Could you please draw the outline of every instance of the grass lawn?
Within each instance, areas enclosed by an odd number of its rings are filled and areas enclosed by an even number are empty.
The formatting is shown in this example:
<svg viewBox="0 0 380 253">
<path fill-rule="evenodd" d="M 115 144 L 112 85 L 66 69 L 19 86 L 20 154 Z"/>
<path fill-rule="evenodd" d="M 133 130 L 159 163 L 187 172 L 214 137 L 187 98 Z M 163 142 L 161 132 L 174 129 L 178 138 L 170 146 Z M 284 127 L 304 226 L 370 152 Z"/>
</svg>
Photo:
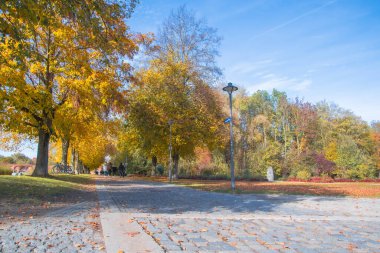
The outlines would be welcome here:
<svg viewBox="0 0 380 253">
<path fill-rule="evenodd" d="M 0 176 L 0 202 L 3 203 L 8 202 L 18 204 L 39 204 L 44 201 L 58 201 L 66 196 L 66 195 L 81 192 L 90 191 L 90 185 L 94 183 L 89 175 L 55 175 L 47 178 L 40 178 L 28 176 Z"/>
<path fill-rule="evenodd" d="M 330 196 L 340 196 L 363 197 L 380 198 L 380 183 L 358 182 L 349 182 L 321 183 L 299 182 L 288 182 L 284 181 L 270 182 L 259 182 L 237 181 L 236 183 L 237 193 L 257 193 L 288 194 L 307 195 Z M 218 192 L 231 192 L 230 187 L 230 181 L 222 180 L 198 180 L 180 179 L 173 183 L 202 190 Z M 167 177 L 132 177 L 133 179 L 166 182 L 168 182 Z"/>
</svg>

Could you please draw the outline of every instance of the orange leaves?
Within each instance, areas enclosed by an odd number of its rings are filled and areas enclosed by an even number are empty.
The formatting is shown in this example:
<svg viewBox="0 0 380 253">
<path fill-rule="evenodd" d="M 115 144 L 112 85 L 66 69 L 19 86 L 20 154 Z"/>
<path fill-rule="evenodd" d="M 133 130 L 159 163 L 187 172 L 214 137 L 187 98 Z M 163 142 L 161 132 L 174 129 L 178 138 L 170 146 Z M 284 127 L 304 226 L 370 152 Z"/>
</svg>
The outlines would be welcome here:
<svg viewBox="0 0 380 253">
<path fill-rule="evenodd" d="M 80 243 L 74 245 L 75 247 L 80 249 L 81 248 L 86 246 L 83 244 L 78 244 Z"/>
<path fill-rule="evenodd" d="M 354 243 L 349 243 L 347 247 L 347 248 L 349 251 L 353 251 L 358 248 L 357 245 L 353 244 Z"/>
<path fill-rule="evenodd" d="M 305 194 L 327 196 L 338 196 L 343 195 L 343 196 L 366 197 L 380 197 L 380 183 L 374 182 L 346 182 L 324 183 L 296 182 L 283 181 L 277 182 L 259 182 L 237 181 L 236 184 L 238 190 L 245 193 L 274 193 L 297 194 Z M 176 182 L 183 185 L 208 191 L 230 191 L 230 181 L 224 180 L 207 180 L 185 179 L 180 179 Z M 167 182 L 167 178 L 157 178 L 158 181 Z"/>
<path fill-rule="evenodd" d="M 266 245 L 268 243 L 264 241 L 259 239 L 256 239 L 256 241 L 262 245 Z"/>
<path fill-rule="evenodd" d="M 100 227 L 101 227 L 99 222 L 86 222 L 86 224 L 91 226 L 92 228 L 93 229 L 97 231 L 100 231 Z"/>
<path fill-rule="evenodd" d="M 99 217 L 100 215 L 98 213 L 94 213 L 89 215 L 88 216 L 88 217 L 94 219 Z"/>
<path fill-rule="evenodd" d="M 238 243 L 236 242 L 230 242 L 229 244 L 234 247 L 237 246 Z"/>
<path fill-rule="evenodd" d="M 140 234 L 141 233 L 136 231 L 134 232 L 129 232 L 126 234 L 130 237 L 134 237 Z"/>
<path fill-rule="evenodd" d="M 85 228 L 81 228 L 75 227 L 70 230 L 77 232 L 81 232 L 85 230 Z"/>
<path fill-rule="evenodd" d="M 142 44 L 145 46 L 150 46 L 154 39 L 154 34 L 150 32 L 146 34 L 144 34 L 140 33 L 135 35 L 135 39 L 137 43 Z"/>
<path fill-rule="evenodd" d="M 20 240 L 25 241 L 27 241 L 32 240 L 30 241 L 36 240 L 36 237 L 32 236 L 34 237 L 24 237 Z"/>
</svg>

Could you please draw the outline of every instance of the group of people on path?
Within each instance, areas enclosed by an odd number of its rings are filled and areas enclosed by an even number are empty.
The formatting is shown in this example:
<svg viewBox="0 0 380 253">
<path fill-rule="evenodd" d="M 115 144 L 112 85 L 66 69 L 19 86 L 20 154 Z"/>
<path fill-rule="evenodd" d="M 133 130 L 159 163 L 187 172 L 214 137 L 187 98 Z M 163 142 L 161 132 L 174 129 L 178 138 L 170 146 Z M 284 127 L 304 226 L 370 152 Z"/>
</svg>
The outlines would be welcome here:
<svg viewBox="0 0 380 253">
<path fill-rule="evenodd" d="M 126 168 L 121 162 L 120 165 L 118 167 L 114 166 L 113 167 L 111 162 L 108 163 L 106 163 L 101 167 L 97 170 L 94 172 L 98 175 L 113 176 L 119 175 L 121 177 L 125 177 L 126 175 Z"/>
</svg>

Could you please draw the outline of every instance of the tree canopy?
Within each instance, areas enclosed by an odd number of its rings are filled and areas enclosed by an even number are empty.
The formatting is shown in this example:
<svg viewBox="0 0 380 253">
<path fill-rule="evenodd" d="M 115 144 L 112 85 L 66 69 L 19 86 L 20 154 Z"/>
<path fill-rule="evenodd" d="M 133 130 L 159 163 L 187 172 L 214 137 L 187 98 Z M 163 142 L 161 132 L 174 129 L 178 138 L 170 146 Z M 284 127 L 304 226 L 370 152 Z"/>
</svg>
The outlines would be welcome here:
<svg viewBox="0 0 380 253">
<path fill-rule="evenodd" d="M 155 36 L 131 32 L 127 22 L 138 1 L 99 0 L 79 1 L 16 0 L 18 1 L 0 1 L 0 126 L 1 148 L 9 150 L 22 144 L 25 139 L 37 140 L 38 147 L 35 176 L 47 176 L 50 149 L 50 161 L 62 162 L 64 166 L 73 165 L 76 172 L 81 173 L 87 168 L 94 169 L 105 162 L 105 157 L 110 157 L 113 163 L 126 163 L 132 172 L 145 173 L 159 169 L 161 174 L 168 174 L 168 161 L 174 159 L 174 175 L 228 177 L 229 148 L 228 141 L 228 126 L 222 123 L 229 113 L 226 94 L 218 87 L 224 85 L 221 70 L 217 64 L 221 39 L 216 30 L 208 25 L 205 19 L 200 19 L 184 5 L 173 11 L 163 23 Z M 263 179 L 269 166 L 273 167 L 277 178 L 295 177 L 299 179 L 308 179 L 313 176 L 361 179 L 378 175 L 380 167 L 380 129 L 378 121 L 370 125 L 351 112 L 333 104 L 322 102 L 314 104 L 297 98 L 292 99 L 283 91 L 257 91 L 249 94 L 240 87 L 233 97 L 236 172 L 239 177 Z M 145 53 L 144 64 L 134 67 L 134 56 Z M 27 161 L 19 154 L 8 159 Z M 172 156 L 169 160 L 169 146 L 172 146 Z"/>
<path fill-rule="evenodd" d="M 82 105 L 88 102 L 94 107 L 106 107 L 113 110 L 113 106 L 120 104 L 116 102 L 122 95 L 123 82 L 129 77 L 130 65 L 123 59 L 132 57 L 138 48 L 136 43 L 137 39 L 130 33 L 124 19 L 130 16 L 136 1 L 131 1 L 127 4 L 120 4 L 116 1 L 24 1 L 7 1 L 1 3 L 0 22 L 0 33 L 1 37 L 0 52 L 0 95 L 1 125 L 5 131 L 11 131 L 32 136 L 38 136 L 38 148 L 36 169 L 33 174 L 41 176 L 47 176 L 47 161 L 50 137 L 58 132 L 61 127 L 68 127 L 57 123 L 63 121 L 55 120 L 59 110 L 68 110 L 66 105 L 70 99 Z"/>
</svg>

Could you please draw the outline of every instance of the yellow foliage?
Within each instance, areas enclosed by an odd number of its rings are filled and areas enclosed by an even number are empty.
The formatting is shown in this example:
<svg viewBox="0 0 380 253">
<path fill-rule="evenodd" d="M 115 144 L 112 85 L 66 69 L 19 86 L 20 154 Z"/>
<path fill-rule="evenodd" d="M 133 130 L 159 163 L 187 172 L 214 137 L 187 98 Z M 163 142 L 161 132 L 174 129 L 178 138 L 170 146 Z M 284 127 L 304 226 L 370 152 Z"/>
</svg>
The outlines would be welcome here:
<svg viewBox="0 0 380 253">
<path fill-rule="evenodd" d="M 325 157 L 329 160 L 333 162 L 337 161 L 338 157 L 337 144 L 334 140 L 334 142 L 330 142 L 326 148 L 325 149 Z"/>
<path fill-rule="evenodd" d="M 153 60 L 148 69 L 142 70 L 136 74 L 136 81 L 131 86 L 130 102 L 129 100 L 130 110 L 128 116 L 129 129 L 134 134 L 128 138 L 133 139 L 129 142 L 134 143 L 148 155 L 166 155 L 169 143 L 169 122 L 172 122 L 171 127 L 173 152 L 184 156 L 192 154 L 196 146 L 208 145 L 211 149 L 221 145 L 222 138 L 214 138 L 218 136 L 222 137 L 226 135 L 220 133 L 225 130 L 225 126 L 222 124 L 224 116 L 221 112 L 221 102 L 215 91 L 196 74 L 192 71 L 192 67 L 186 62 L 176 62 L 169 54 L 166 59 Z"/>
<path fill-rule="evenodd" d="M 0 123 L 4 131 L 27 135 L 32 138 L 38 136 L 45 147 L 52 137 L 72 139 L 78 147 L 83 146 L 80 139 L 91 139 L 86 135 L 90 122 L 106 121 L 111 112 L 115 114 L 124 111 L 125 99 L 122 86 L 129 76 L 130 66 L 125 61 L 121 63 L 120 58 L 129 59 L 138 51 L 137 42 L 128 29 L 125 20 L 134 5 L 133 0 L 129 11 L 120 4 L 101 1 L 51 1 L 47 3 L 38 1 L 7 1 L 1 4 L 0 19 L 0 30 L 2 34 L 0 42 Z M 47 176 L 47 169 L 44 158 L 49 154 L 45 153 L 37 156 L 37 164 L 44 164 L 36 169 L 39 175 Z M 102 146 L 107 133 L 100 134 L 95 132 L 94 142 L 97 146 Z M 97 12 L 87 12 L 82 10 L 93 10 L 96 6 Z M 82 148 L 84 154 L 86 149 Z"/>
</svg>

